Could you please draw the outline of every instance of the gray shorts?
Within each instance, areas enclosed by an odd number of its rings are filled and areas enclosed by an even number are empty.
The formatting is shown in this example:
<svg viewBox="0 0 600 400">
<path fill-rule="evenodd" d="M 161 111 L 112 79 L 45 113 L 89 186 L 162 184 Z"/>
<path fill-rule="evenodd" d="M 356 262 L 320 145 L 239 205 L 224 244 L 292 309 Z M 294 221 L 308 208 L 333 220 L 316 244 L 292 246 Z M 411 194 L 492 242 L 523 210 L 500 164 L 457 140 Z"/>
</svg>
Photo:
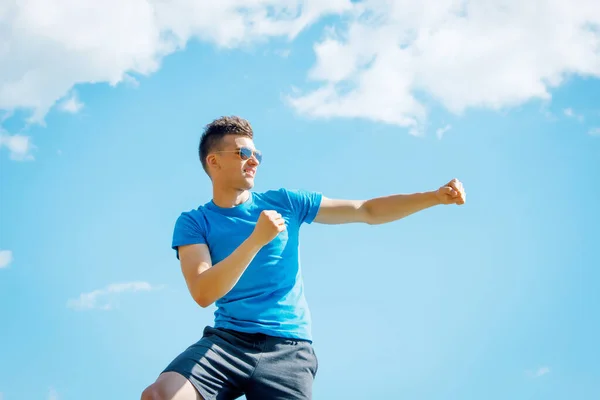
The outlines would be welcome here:
<svg viewBox="0 0 600 400">
<path fill-rule="evenodd" d="M 206 326 L 202 338 L 197 342 L 190 346 L 173 360 L 163 372 L 172 371 L 181 374 L 191 382 L 205 400 L 216 400 L 235 399 L 245 395 L 248 400 L 308 400 L 312 398 L 312 385 L 318 369 L 318 361 L 311 342 L 274 337 L 261 334 L 250 334 Z"/>
</svg>

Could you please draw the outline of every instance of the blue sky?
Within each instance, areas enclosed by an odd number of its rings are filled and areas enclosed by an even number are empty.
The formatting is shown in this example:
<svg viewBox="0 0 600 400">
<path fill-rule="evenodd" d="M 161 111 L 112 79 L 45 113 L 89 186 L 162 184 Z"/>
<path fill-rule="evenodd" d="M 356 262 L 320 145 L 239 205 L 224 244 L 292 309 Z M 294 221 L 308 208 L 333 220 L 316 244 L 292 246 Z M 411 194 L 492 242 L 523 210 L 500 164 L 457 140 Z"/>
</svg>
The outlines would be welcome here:
<svg viewBox="0 0 600 400">
<path fill-rule="evenodd" d="M 0 400 L 135 399 L 175 355 L 200 337 L 204 325 L 211 324 L 214 308 L 200 309 L 189 296 L 170 242 L 176 216 L 209 200 L 212 190 L 196 155 L 202 126 L 221 115 L 241 115 L 254 124 L 256 146 L 266 155 L 257 175 L 256 190 L 284 187 L 317 190 L 330 197 L 362 198 L 435 189 L 456 177 L 464 183 L 468 202 L 463 206 L 438 206 L 389 225 L 304 226 L 302 234 L 302 264 L 320 367 L 314 389 L 314 399 L 395 398 L 426 399 L 591 399 L 600 397 L 598 257 L 593 245 L 598 242 L 600 147 L 600 33 L 588 27 L 600 23 L 600 7 L 592 2 L 541 2 L 535 13 L 516 2 L 490 3 L 489 8 L 417 5 L 407 2 L 302 2 L 301 10 L 273 8 L 274 1 L 256 2 L 242 10 L 233 0 L 214 7 L 178 0 L 173 10 L 145 1 L 90 6 L 86 2 L 66 13 L 58 5 L 52 15 L 29 1 L 0 14 L 0 26 L 13 32 L 1 38 L 0 69 L 0 333 Z"/>
</svg>

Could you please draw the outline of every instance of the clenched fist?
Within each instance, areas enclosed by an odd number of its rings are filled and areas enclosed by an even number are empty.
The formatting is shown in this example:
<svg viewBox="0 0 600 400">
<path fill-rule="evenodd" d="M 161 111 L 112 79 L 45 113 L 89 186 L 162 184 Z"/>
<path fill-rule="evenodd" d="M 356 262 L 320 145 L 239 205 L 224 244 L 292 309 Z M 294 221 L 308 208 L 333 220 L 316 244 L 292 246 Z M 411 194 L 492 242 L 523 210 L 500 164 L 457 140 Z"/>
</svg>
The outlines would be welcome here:
<svg viewBox="0 0 600 400">
<path fill-rule="evenodd" d="M 261 212 L 259 218 L 252 234 L 253 239 L 261 246 L 265 245 L 275 238 L 278 234 L 286 229 L 285 221 L 278 212 L 271 210 L 266 210 Z"/>
<path fill-rule="evenodd" d="M 458 179 L 453 179 L 445 185 L 439 188 L 436 192 L 436 194 L 441 204 L 454 204 L 461 205 L 465 203 L 466 199 L 466 194 L 464 190 L 463 185 Z"/>
</svg>

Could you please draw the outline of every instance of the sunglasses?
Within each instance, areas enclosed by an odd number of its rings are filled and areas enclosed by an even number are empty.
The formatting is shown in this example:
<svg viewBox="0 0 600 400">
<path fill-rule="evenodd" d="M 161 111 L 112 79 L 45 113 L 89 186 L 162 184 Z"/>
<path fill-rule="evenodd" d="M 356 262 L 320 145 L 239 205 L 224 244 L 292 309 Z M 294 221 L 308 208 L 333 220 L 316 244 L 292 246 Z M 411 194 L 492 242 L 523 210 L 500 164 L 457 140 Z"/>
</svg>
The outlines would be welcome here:
<svg viewBox="0 0 600 400">
<path fill-rule="evenodd" d="M 243 160 L 249 160 L 253 155 L 260 164 L 262 161 L 262 153 L 258 150 L 254 150 L 248 147 L 241 147 L 241 148 L 234 150 L 229 150 L 219 151 L 219 153 L 236 153 Z"/>
</svg>

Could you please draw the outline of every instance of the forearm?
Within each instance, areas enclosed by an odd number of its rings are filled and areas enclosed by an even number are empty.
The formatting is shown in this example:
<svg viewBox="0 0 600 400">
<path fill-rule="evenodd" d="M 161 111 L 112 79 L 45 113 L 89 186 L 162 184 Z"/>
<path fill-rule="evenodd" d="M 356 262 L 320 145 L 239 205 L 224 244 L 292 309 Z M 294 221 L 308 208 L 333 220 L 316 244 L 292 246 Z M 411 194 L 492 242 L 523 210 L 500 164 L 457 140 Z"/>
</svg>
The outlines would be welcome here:
<svg viewBox="0 0 600 400">
<path fill-rule="evenodd" d="M 228 293 L 236 284 L 248 266 L 262 247 L 250 236 L 250 237 L 243 242 L 227 257 L 221 261 L 199 274 L 193 282 L 191 289 L 194 299 L 203 307 L 207 307 Z"/>
<path fill-rule="evenodd" d="M 366 214 L 367 222 L 374 225 L 378 224 L 382 224 L 395 221 L 427 208 L 440 204 L 440 201 L 435 192 L 421 192 L 423 193 L 403 194 L 399 194 L 388 196 L 375 198 L 365 201 L 362 206 Z"/>
</svg>

